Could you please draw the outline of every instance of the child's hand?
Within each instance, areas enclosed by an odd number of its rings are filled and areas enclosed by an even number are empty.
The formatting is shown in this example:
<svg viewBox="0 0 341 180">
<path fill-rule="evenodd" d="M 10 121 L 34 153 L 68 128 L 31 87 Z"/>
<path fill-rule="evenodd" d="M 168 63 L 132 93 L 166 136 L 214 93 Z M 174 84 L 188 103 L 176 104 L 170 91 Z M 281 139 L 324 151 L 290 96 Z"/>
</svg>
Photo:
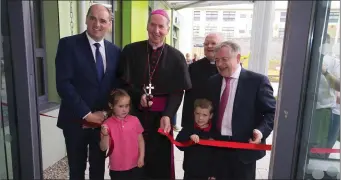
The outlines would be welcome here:
<svg viewBox="0 0 341 180">
<path fill-rule="evenodd" d="M 144 166 L 144 158 L 140 157 L 138 160 L 138 167 L 140 168 Z"/>
<path fill-rule="evenodd" d="M 108 134 L 108 129 L 107 125 L 102 125 L 101 127 L 101 131 L 102 135 L 107 136 Z"/>
<path fill-rule="evenodd" d="M 199 141 L 199 136 L 195 134 L 191 135 L 190 137 L 193 142 L 198 143 Z"/>
<path fill-rule="evenodd" d="M 215 180 L 217 178 L 213 177 L 209 177 L 208 180 Z"/>
</svg>

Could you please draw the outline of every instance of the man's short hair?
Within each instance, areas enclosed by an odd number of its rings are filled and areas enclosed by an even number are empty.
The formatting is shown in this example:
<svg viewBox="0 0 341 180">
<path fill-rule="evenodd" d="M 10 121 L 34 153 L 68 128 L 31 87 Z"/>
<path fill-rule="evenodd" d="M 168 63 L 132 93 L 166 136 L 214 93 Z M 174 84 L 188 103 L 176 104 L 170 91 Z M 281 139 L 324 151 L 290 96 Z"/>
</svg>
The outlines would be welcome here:
<svg viewBox="0 0 341 180">
<path fill-rule="evenodd" d="M 225 41 L 221 43 L 215 47 L 214 52 L 214 53 L 218 52 L 221 48 L 226 47 L 230 47 L 231 49 L 233 54 L 240 54 L 241 50 L 240 46 L 236 43 L 232 41 Z"/>
<path fill-rule="evenodd" d="M 199 107 L 203 109 L 209 109 L 210 113 L 214 112 L 213 111 L 213 107 L 212 102 L 206 99 L 196 99 L 194 103 L 194 110 L 198 107 Z"/>
<path fill-rule="evenodd" d="M 208 34 L 205 36 L 205 40 L 206 38 L 206 37 L 214 35 L 218 38 L 219 43 L 223 41 L 224 39 L 223 33 L 219 32 L 212 32 Z"/>
<path fill-rule="evenodd" d="M 88 10 L 86 16 L 87 18 L 90 14 L 91 10 L 94 5 L 101 5 L 102 6 L 108 11 L 109 15 L 109 21 L 112 21 L 114 19 L 113 14 L 111 10 L 108 5 L 97 3 L 93 4 L 88 8 Z"/>
</svg>

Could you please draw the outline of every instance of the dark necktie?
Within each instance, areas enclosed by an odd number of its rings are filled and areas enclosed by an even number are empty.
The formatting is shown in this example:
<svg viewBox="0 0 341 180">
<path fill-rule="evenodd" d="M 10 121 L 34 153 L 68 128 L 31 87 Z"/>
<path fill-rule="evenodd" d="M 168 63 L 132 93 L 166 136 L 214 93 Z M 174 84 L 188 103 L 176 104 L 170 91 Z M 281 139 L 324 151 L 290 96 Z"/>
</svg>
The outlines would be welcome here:
<svg viewBox="0 0 341 180">
<path fill-rule="evenodd" d="M 229 77 L 225 77 L 224 80 L 225 78 L 226 85 L 220 100 L 219 109 L 219 114 L 218 118 L 217 127 L 218 132 L 221 132 L 223 118 L 224 114 L 228 101 L 230 89 L 230 82 L 231 78 Z"/>
<path fill-rule="evenodd" d="M 95 52 L 96 57 L 96 61 L 97 75 L 99 81 L 101 81 L 103 77 L 104 72 L 104 68 L 103 59 L 101 54 L 99 50 L 99 49 L 101 45 L 98 43 L 94 43 L 94 44 L 96 47 L 96 54 Z"/>
</svg>

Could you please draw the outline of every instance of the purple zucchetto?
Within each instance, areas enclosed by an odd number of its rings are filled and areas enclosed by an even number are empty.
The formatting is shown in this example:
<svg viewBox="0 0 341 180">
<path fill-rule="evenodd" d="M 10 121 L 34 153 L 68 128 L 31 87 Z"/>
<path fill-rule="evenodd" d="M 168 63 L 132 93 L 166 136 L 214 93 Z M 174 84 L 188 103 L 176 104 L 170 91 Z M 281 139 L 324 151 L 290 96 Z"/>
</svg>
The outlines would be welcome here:
<svg viewBox="0 0 341 180">
<path fill-rule="evenodd" d="M 151 15 L 153 15 L 158 14 L 164 16 L 166 19 L 167 17 L 168 22 L 170 20 L 168 15 L 166 11 L 162 9 L 158 9 L 153 11 L 152 10 Z"/>
</svg>

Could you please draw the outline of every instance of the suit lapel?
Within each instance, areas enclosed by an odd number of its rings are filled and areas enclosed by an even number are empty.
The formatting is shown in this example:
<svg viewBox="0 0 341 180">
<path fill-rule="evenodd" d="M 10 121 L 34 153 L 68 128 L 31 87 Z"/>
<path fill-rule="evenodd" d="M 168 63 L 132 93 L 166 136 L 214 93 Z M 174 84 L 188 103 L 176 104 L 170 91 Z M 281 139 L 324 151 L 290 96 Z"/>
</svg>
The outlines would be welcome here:
<svg viewBox="0 0 341 180">
<path fill-rule="evenodd" d="M 106 60 L 106 68 L 104 76 L 102 80 L 102 82 L 106 79 L 112 70 L 112 69 L 114 66 L 114 62 L 113 62 L 115 58 L 113 52 L 114 51 L 110 51 L 108 43 L 105 39 L 104 42 L 105 46 Z"/>
<path fill-rule="evenodd" d="M 240 105 L 243 101 L 243 95 L 245 90 L 247 90 L 247 81 L 246 72 L 242 67 L 238 81 L 238 83 L 234 100 L 232 116 L 232 129 L 235 128 L 235 123 L 237 123 L 237 122 L 233 120 L 235 119 L 239 112 L 243 112 L 243 110 L 239 108 L 241 107 Z"/>
<path fill-rule="evenodd" d="M 87 62 L 88 63 L 90 68 L 92 72 L 87 73 L 87 74 L 91 74 L 91 78 L 94 78 L 95 81 L 98 82 L 97 75 L 97 71 L 95 62 L 94 58 L 89 41 L 85 33 L 86 32 L 82 33 L 82 37 L 80 42 L 79 45 L 79 52 L 82 52 L 79 54 L 83 54 L 83 58 L 85 58 L 85 62 Z M 95 76 L 92 75 L 94 74 Z"/>
</svg>

